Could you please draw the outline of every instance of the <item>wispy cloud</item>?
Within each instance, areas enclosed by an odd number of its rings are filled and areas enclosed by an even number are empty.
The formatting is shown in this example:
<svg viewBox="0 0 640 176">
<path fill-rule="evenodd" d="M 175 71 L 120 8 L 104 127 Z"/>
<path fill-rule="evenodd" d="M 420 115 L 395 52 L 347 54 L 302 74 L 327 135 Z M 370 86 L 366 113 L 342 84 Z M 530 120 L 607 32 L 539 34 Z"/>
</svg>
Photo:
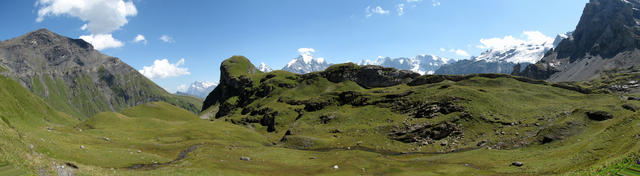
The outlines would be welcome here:
<svg viewBox="0 0 640 176">
<path fill-rule="evenodd" d="M 441 5 L 441 2 L 438 0 L 432 0 L 432 5 L 433 7 L 437 7 Z"/>
<path fill-rule="evenodd" d="M 405 4 L 403 3 L 399 4 L 398 4 L 396 8 L 396 9 L 398 16 L 400 16 L 404 15 L 404 12 Z"/>
<path fill-rule="evenodd" d="M 373 8 L 371 6 L 367 6 L 365 10 L 366 12 L 366 16 L 367 18 L 371 17 L 371 16 L 376 14 L 380 15 L 384 15 L 389 14 L 390 11 L 388 10 L 383 9 L 381 6 L 377 6 Z"/>
<path fill-rule="evenodd" d="M 438 49 L 442 52 L 446 52 L 455 54 L 459 56 L 466 57 L 470 57 L 470 55 L 467 51 L 460 49 L 453 49 L 453 48 L 448 50 L 444 48 L 442 48 Z"/>
<path fill-rule="evenodd" d="M 164 42 L 167 43 L 171 43 L 175 42 L 173 38 L 167 35 L 162 35 L 159 39 Z"/>
</svg>

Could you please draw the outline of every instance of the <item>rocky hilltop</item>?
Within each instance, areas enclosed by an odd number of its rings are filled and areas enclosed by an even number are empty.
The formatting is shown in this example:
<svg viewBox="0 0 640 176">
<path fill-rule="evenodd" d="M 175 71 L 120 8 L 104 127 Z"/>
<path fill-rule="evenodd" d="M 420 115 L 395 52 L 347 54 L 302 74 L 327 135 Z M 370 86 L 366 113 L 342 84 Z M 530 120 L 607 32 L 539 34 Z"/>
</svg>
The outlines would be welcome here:
<svg viewBox="0 0 640 176">
<path fill-rule="evenodd" d="M 523 69 L 519 68 L 514 70 L 523 70 L 513 74 L 520 75 L 538 79 L 546 79 L 557 82 L 566 81 L 580 81 L 592 79 L 598 77 L 603 71 L 618 68 L 628 68 L 640 64 L 640 30 L 640 1 L 636 0 L 591 0 L 584 9 L 581 19 L 574 32 L 566 39 L 561 41 L 556 48 L 546 53 L 544 58 L 535 64 L 530 65 Z"/>
<path fill-rule="evenodd" d="M 99 112 L 108 111 L 118 111 L 125 108 L 154 101 L 165 101 L 197 113 L 200 103 L 194 98 L 172 95 L 142 75 L 136 70 L 117 58 L 105 55 L 94 49 L 92 45 L 80 39 L 73 39 L 56 34 L 46 29 L 41 29 L 16 38 L 0 42 L 0 65 L 4 70 L 0 74 L 16 79 L 25 87 L 42 98 L 57 109 L 71 114 L 78 117 L 89 117 Z"/>
</svg>

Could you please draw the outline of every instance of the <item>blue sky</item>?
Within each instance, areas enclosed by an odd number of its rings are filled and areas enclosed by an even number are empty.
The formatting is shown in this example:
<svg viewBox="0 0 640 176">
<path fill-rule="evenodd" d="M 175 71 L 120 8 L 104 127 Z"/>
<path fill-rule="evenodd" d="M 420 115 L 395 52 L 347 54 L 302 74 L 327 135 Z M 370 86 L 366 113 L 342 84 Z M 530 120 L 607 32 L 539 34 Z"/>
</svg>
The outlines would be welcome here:
<svg viewBox="0 0 640 176">
<path fill-rule="evenodd" d="M 112 35 L 106 39 L 96 39 L 92 42 L 104 41 L 111 46 L 100 49 L 103 53 L 117 57 L 139 70 L 158 62 L 156 71 L 166 71 L 170 73 L 158 73 L 151 79 L 172 93 L 178 86 L 196 81 L 219 81 L 219 63 L 233 55 L 245 55 L 257 65 L 262 62 L 278 70 L 298 55 L 298 48 L 314 48 L 316 57 L 324 57 L 329 63 L 357 62 L 363 59 L 374 59 L 379 56 L 400 57 L 412 57 L 422 53 L 463 60 L 469 57 L 451 50 L 463 51 L 471 55 L 479 55 L 484 49 L 478 48 L 482 39 L 501 38 L 508 36 L 525 40 L 524 31 L 538 31 L 550 37 L 573 30 L 577 24 L 587 0 L 268 0 L 201 0 L 197 1 L 105 0 L 79 0 L 67 2 L 63 0 L 0 1 L 0 19 L 4 25 L 0 29 L 0 40 L 6 40 L 43 27 L 60 34 L 74 38 L 91 36 Z M 134 42 L 137 35 L 144 35 L 145 41 Z M 160 39 L 163 35 L 168 37 L 168 43 Z M 162 59 L 167 59 L 168 63 L 163 64 Z M 175 65 L 182 59 L 181 65 Z"/>
</svg>

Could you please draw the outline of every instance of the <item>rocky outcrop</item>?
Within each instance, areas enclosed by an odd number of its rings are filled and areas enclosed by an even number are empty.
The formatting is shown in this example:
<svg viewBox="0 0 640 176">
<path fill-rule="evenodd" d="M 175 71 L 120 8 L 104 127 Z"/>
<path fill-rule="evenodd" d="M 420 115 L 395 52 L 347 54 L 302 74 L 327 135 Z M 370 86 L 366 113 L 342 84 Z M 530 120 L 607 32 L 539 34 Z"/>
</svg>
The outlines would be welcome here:
<svg viewBox="0 0 640 176">
<path fill-rule="evenodd" d="M 516 75 L 525 76 L 537 79 L 545 79 L 556 82 L 565 81 L 582 81 L 596 78 L 603 71 L 618 68 L 625 68 L 640 64 L 640 40 L 640 9 L 640 1 L 636 0 L 591 0 L 584 9 L 581 19 L 574 32 L 566 39 L 561 41 L 556 48 L 548 52 L 542 60 L 535 64 L 527 66 L 521 73 L 516 73 Z"/>
<path fill-rule="evenodd" d="M 232 110 L 239 106 L 246 104 L 250 101 L 252 95 L 256 93 L 256 91 L 251 89 L 254 84 L 253 80 L 248 77 L 248 75 L 259 72 L 255 66 L 245 57 L 241 56 L 234 56 L 222 62 L 220 69 L 221 73 L 219 85 L 209 94 L 203 103 L 202 111 L 206 110 L 210 107 L 216 105 L 220 105 L 220 110 L 216 113 L 215 117 L 218 118 L 228 114 Z M 237 100 L 231 101 L 226 101 L 233 97 L 238 97 Z"/>
<path fill-rule="evenodd" d="M 195 99 L 172 95 L 145 77 L 136 70 L 119 59 L 102 54 L 94 49 L 92 45 L 80 39 L 73 39 L 56 34 L 46 29 L 41 29 L 16 38 L 0 42 L 0 67 L 6 68 L 2 75 L 17 79 L 24 86 L 41 97 L 56 109 L 78 117 L 89 117 L 99 112 L 108 111 L 119 111 L 129 107 L 154 101 L 165 101 L 194 112 L 198 110 L 199 102 Z"/>
<path fill-rule="evenodd" d="M 420 76 L 420 74 L 406 70 L 397 70 L 393 68 L 389 68 L 373 65 L 359 66 L 352 63 L 333 65 L 320 74 L 324 77 L 333 82 L 353 81 L 366 88 L 387 87 L 407 83 Z"/>
</svg>

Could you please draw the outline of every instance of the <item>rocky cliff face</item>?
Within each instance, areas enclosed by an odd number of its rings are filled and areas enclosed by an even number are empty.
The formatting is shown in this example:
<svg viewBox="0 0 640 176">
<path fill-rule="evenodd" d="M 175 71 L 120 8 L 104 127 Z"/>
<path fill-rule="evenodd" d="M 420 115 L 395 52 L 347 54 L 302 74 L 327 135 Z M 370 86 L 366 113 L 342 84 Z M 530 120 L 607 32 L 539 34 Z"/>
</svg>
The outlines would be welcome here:
<svg viewBox="0 0 640 176">
<path fill-rule="evenodd" d="M 528 66 L 519 73 L 515 74 L 538 79 L 547 79 L 551 81 L 579 81 L 588 80 L 599 76 L 602 71 L 617 68 L 625 68 L 640 64 L 640 50 L 640 9 L 640 1 L 636 0 L 591 0 L 586 6 L 580 21 L 575 30 L 568 38 L 559 43 L 556 48 L 545 54 L 544 58 L 536 64 Z"/>
<path fill-rule="evenodd" d="M 142 75 L 136 70 L 117 58 L 104 55 L 93 49 L 92 45 L 80 39 L 73 39 L 59 35 L 45 29 L 41 29 L 10 40 L 0 42 L 0 66 L 6 70 L 0 74 L 17 79 L 24 86 L 41 97 L 58 110 L 66 112 L 78 117 L 89 117 L 99 112 L 106 111 L 118 111 L 128 107 L 153 101 L 165 101 L 192 111 L 197 112 L 199 103 L 194 99 L 172 95 Z"/>
</svg>

